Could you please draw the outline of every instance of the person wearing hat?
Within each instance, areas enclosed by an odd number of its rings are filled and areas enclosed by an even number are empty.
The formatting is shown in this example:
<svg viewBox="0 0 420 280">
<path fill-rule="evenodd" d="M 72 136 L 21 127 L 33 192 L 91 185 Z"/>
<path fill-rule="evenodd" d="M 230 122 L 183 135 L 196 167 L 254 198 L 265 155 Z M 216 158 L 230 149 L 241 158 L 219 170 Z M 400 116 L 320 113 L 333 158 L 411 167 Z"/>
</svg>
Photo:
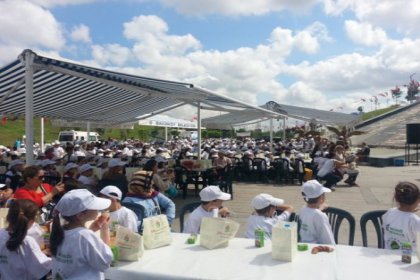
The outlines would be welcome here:
<svg viewBox="0 0 420 280">
<path fill-rule="evenodd" d="M 14 191 L 19 187 L 23 185 L 22 174 L 22 172 L 24 168 L 24 163 L 23 161 L 19 159 L 15 159 L 10 162 L 8 166 L 8 170 L 5 175 L 6 177 L 5 184 L 6 184 L 8 188 L 12 189 Z"/>
<path fill-rule="evenodd" d="M 222 192 L 218 186 L 208 186 L 202 189 L 199 194 L 201 201 L 201 205 L 194 210 L 190 215 L 186 221 L 184 227 L 184 233 L 199 234 L 200 230 L 201 222 L 202 218 L 207 217 L 219 217 L 217 216 L 225 217 L 229 215 L 229 211 L 228 208 L 222 206 L 223 202 L 231 199 L 231 195 L 228 193 Z"/>
<path fill-rule="evenodd" d="M 113 259 L 113 254 L 110 247 L 109 224 L 110 219 L 107 214 L 103 214 L 98 217 L 98 211 L 104 210 L 108 209 L 111 203 L 110 199 L 98 198 L 86 189 L 77 189 L 67 192 L 56 205 L 55 210 L 50 238 L 50 248 L 52 256 L 52 274 L 54 279 L 104 279 L 104 271 L 109 268 Z M 89 221 L 94 221 L 89 228 L 85 228 L 85 224 Z M 60 222 L 60 217 L 67 221 L 63 227 Z M 93 232 L 100 230 L 100 237 Z"/>
<path fill-rule="evenodd" d="M 309 180 L 303 184 L 301 191 L 306 204 L 299 212 L 299 217 L 301 221 L 301 225 L 300 232 L 301 242 L 323 244 L 335 244 L 333 233 L 327 216 L 322 210 L 326 206 L 324 205 L 325 199 L 325 193 L 331 192 L 330 189 L 323 186 L 316 180 Z"/>
<path fill-rule="evenodd" d="M 24 186 L 17 189 L 14 195 L 14 199 L 27 199 L 35 202 L 39 208 L 44 206 L 51 202 L 54 196 L 64 191 L 64 183 L 59 183 L 54 187 L 46 183 L 43 183 L 44 171 L 40 167 L 31 165 L 33 166 L 28 166 L 24 169 L 23 174 Z"/>
<path fill-rule="evenodd" d="M 90 164 L 82 164 L 84 165 L 80 166 L 80 174 L 81 174 L 78 179 L 79 183 L 80 182 L 87 188 L 95 193 L 96 191 L 97 186 L 98 182 L 98 178 L 94 175 L 93 165 L 92 167 Z"/>
<path fill-rule="evenodd" d="M 264 236 L 266 240 L 271 239 L 272 231 L 273 226 L 280 221 L 288 221 L 289 217 L 293 210 L 293 207 L 289 205 L 285 205 L 283 199 L 272 197 L 274 196 L 267 194 L 263 193 L 254 197 L 251 202 L 251 206 L 256 210 L 248 219 L 246 228 L 245 237 L 255 239 L 255 230 L 259 228 L 265 231 L 265 235 Z M 281 212 L 281 214 L 277 215 L 277 211 Z"/>
<path fill-rule="evenodd" d="M 61 177 L 59 172 L 56 169 L 56 161 L 47 159 L 43 159 L 45 160 L 41 160 L 40 163 L 41 166 L 44 171 L 44 175 L 48 177 Z"/>
<path fill-rule="evenodd" d="M 79 165 L 75 163 L 71 162 L 70 162 L 65 165 L 64 170 L 63 180 L 64 182 L 67 180 L 72 179 L 76 179 L 78 178 L 80 173 L 79 169 Z"/>
<path fill-rule="evenodd" d="M 56 159 L 60 159 L 64 157 L 65 153 L 65 151 L 61 146 L 59 141 L 57 140 L 56 139 L 53 143 L 53 148 L 54 148 L 53 152 L 54 156 Z"/>
<path fill-rule="evenodd" d="M 153 171 L 145 171 L 141 170 L 143 171 L 138 171 L 133 174 L 128 186 L 128 192 L 126 196 L 123 200 L 123 202 L 128 202 L 132 203 L 139 204 L 144 207 L 145 211 L 145 217 L 160 215 L 163 209 L 168 219 L 170 226 L 175 218 L 175 205 L 173 201 L 161 193 L 155 190 L 153 184 Z"/>
<path fill-rule="evenodd" d="M 108 161 L 108 170 L 104 172 L 104 173 L 100 182 L 100 186 L 98 187 L 102 188 L 108 185 L 111 185 L 116 186 L 121 190 L 123 197 L 125 196 L 128 190 L 128 182 L 126 177 L 123 173 L 123 169 L 127 162 L 122 161 L 118 158 L 113 158 Z"/>
<path fill-rule="evenodd" d="M 111 200 L 111 204 L 109 208 L 112 228 L 115 229 L 114 224 L 118 224 L 131 230 L 134 232 L 138 232 L 138 228 L 139 222 L 136 214 L 131 210 L 121 205 L 122 194 L 119 188 L 115 186 L 107 186 L 100 191 L 100 196 Z"/>
</svg>

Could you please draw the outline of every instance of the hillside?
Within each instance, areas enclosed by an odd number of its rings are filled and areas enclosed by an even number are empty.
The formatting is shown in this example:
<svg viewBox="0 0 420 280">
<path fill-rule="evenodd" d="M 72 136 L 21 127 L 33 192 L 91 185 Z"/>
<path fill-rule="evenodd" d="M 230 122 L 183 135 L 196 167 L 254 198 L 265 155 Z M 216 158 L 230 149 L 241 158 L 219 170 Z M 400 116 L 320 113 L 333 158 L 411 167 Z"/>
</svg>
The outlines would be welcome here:
<svg viewBox="0 0 420 280">
<path fill-rule="evenodd" d="M 357 136 L 352 136 L 352 143 L 355 145 L 359 145 L 363 142 L 365 142 L 369 145 L 373 146 L 390 147 L 394 148 L 397 147 L 404 147 L 406 142 L 406 123 L 420 123 L 420 103 L 418 102 L 399 109 L 397 113 L 389 113 L 381 116 L 374 120 L 372 119 L 366 123 L 359 126 L 361 127 L 356 126 L 357 130 L 365 131 L 367 133 L 365 134 Z"/>
</svg>

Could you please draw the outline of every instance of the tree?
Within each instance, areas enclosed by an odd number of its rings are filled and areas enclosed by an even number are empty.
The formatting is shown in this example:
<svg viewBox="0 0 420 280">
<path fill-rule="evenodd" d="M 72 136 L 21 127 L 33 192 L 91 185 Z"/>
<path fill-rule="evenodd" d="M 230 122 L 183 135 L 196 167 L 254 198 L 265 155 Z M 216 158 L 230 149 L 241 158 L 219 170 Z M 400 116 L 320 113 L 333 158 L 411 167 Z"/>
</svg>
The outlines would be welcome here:
<svg viewBox="0 0 420 280">
<path fill-rule="evenodd" d="M 366 133 L 367 132 L 354 130 L 345 126 L 340 127 L 326 126 L 328 130 L 336 134 L 336 135 L 338 139 L 341 135 L 343 137 L 345 141 L 349 138 L 354 135 L 361 135 Z"/>
<path fill-rule="evenodd" d="M 414 72 L 411 76 L 410 74 L 410 81 L 409 85 L 405 85 L 407 88 L 407 94 L 405 98 L 411 103 L 416 100 L 416 96 L 419 92 L 419 88 L 420 86 L 419 82 L 415 80 L 412 78 L 415 74 Z"/>
<path fill-rule="evenodd" d="M 358 114 L 363 114 L 363 108 L 364 107 L 360 106 L 357 108 L 357 111 L 360 113 Z"/>
<path fill-rule="evenodd" d="M 396 85 L 395 89 L 391 89 L 392 98 L 396 99 L 395 100 L 395 104 L 399 103 L 398 102 L 398 98 L 400 98 L 402 94 L 402 93 L 401 89 L 397 86 Z"/>
</svg>

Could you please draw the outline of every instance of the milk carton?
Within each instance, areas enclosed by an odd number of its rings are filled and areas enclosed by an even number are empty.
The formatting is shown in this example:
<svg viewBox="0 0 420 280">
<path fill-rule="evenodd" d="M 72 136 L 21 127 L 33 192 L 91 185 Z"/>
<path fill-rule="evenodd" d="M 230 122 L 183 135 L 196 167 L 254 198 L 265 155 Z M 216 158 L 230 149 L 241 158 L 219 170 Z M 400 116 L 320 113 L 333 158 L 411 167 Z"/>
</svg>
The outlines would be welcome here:
<svg viewBox="0 0 420 280">
<path fill-rule="evenodd" d="M 293 261 L 297 253 L 297 229 L 298 227 L 296 222 L 285 222 L 281 221 L 275 225 L 272 229 L 272 258 L 275 259 L 285 261 Z"/>
</svg>

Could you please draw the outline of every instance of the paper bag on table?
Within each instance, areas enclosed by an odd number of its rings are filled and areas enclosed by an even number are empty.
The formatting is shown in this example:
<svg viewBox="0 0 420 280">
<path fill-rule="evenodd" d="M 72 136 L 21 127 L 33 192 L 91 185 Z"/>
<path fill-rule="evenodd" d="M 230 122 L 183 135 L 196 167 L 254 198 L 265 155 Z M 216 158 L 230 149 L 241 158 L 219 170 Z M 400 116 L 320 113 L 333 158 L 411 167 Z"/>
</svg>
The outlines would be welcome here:
<svg viewBox="0 0 420 280">
<path fill-rule="evenodd" d="M 275 259 L 285 261 L 293 261 L 293 260 L 297 253 L 297 222 L 285 222 L 281 221 L 275 225 L 272 229 L 272 258 Z"/>
<path fill-rule="evenodd" d="M 115 244 L 119 249 L 118 253 L 119 257 L 119 260 L 126 261 L 136 261 L 142 256 L 144 251 L 143 242 L 143 237 L 140 235 L 132 231 L 127 228 L 120 226 L 118 226 L 116 231 Z"/>
<path fill-rule="evenodd" d="M 163 215 L 154 216 L 143 219 L 143 233 L 144 245 L 146 249 L 151 249 L 160 247 L 170 245 L 172 241 L 172 238 L 170 232 L 170 227 L 167 218 L 167 216 L 162 214 Z"/>
<path fill-rule="evenodd" d="M 200 245 L 208 249 L 211 249 L 227 247 L 230 239 L 234 238 L 239 228 L 240 224 L 234 221 L 224 218 L 214 218 L 206 217 L 202 219 L 200 230 Z"/>
<path fill-rule="evenodd" d="M 0 208 L 0 229 L 2 228 L 6 228 L 7 224 L 7 220 L 6 219 L 9 209 L 10 208 Z"/>
</svg>

